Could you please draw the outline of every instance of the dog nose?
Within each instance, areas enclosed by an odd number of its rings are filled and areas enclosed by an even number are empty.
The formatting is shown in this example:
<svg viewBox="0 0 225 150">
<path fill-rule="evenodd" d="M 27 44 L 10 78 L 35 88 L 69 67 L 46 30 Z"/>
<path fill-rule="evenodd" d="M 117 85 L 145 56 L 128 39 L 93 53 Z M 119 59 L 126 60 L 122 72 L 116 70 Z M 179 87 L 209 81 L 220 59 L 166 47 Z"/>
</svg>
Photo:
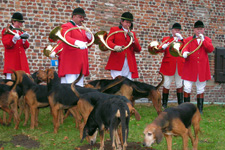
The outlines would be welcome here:
<svg viewBox="0 0 225 150">
<path fill-rule="evenodd" d="M 94 143 L 91 139 L 91 144 L 89 145 L 93 145 Z"/>
<path fill-rule="evenodd" d="M 143 146 L 146 146 L 145 142 L 144 144 L 143 142 Z"/>
</svg>

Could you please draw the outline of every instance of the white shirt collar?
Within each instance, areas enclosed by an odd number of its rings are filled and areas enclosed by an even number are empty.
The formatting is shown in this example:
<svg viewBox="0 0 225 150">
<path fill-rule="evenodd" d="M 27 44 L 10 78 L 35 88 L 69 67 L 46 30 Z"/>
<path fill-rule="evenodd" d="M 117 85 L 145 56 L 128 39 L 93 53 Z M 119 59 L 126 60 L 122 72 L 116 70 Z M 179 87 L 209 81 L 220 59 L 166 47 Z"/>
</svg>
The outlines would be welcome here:
<svg viewBox="0 0 225 150">
<path fill-rule="evenodd" d="M 129 31 L 122 26 L 123 30 L 127 32 Z"/>
</svg>

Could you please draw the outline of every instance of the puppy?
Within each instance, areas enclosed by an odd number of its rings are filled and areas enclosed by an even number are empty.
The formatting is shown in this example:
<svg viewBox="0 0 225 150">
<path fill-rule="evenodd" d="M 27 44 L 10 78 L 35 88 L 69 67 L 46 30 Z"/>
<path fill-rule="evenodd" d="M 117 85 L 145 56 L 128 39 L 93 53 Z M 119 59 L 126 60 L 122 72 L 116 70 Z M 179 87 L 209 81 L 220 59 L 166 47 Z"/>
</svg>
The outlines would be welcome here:
<svg viewBox="0 0 225 150">
<path fill-rule="evenodd" d="M 123 150 L 125 150 L 127 146 L 127 137 L 128 137 L 130 114 L 129 109 L 126 103 L 115 97 L 113 97 L 101 103 L 98 103 L 91 112 L 85 125 L 83 131 L 83 136 L 81 142 L 82 142 L 84 138 L 88 135 L 91 136 L 99 129 L 100 137 L 100 150 L 104 150 L 104 132 L 105 130 L 109 130 L 111 139 L 112 141 L 112 145 L 113 149 L 116 149 L 121 144 L 118 137 L 118 133 L 117 131 L 120 124 L 121 124 L 122 128 L 122 136 Z"/>
<path fill-rule="evenodd" d="M 190 137 L 192 143 L 193 149 L 193 150 L 197 150 L 198 140 L 198 133 L 200 130 L 200 122 L 201 118 L 199 110 L 198 110 L 194 104 L 190 103 L 184 103 L 180 105 L 179 106 L 165 109 L 155 120 L 144 129 L 144 141 L 143 145 L 149 147 L 156 141 L 158 145 L 159 144 L 164 136 L 165 136 L 167 143 L 167 148 L 168 150 L 172 150 L 172 136 L 181 136 L 183 140 L 183 150 L 188 150 L 188 137 Z M 192 135 L 191 130 L 191 125 L 193 125 L 195 135 L 195 139 Z"/>
</svg>

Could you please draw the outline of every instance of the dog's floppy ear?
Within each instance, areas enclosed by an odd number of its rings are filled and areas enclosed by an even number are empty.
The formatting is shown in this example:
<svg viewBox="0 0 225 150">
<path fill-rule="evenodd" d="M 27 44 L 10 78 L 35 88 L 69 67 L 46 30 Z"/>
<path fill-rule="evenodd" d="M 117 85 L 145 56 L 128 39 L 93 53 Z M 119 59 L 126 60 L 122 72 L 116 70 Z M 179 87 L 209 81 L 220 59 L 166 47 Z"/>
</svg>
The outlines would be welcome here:
<svg viewBox="0 0 225 150">
<path fill-rule="evenodd" d="M 132 111 L 134 112 L 135 118 L 138 122 L 141 118 L 140 114 L 138 112 L 134 107 Z"/>
<path fill-rule="evenodd" d="M 86 137 L 88 133 L 88 129 L 86 128 L 84 128 L 83 131 L 83 136 L 80 142 L 81 144 L 83 141 Z"/>
<path fill-rule="evenodd" d="M 160 128 L 156 128 L 154 132 L 157 144 L 158 144 L 162 141 L 163 135 L 162 130 Z"/>
</svg>

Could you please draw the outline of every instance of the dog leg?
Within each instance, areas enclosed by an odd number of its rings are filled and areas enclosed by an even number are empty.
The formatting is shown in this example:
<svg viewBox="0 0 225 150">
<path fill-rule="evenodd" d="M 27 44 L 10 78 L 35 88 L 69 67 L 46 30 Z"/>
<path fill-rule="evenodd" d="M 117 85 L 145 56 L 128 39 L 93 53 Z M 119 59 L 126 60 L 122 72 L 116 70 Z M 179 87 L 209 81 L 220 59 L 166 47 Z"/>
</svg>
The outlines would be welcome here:
<svg viewBox="0 0 225 150">
<path fill-rule="evenodd" d="M 200 130 L 200 124 L 201 116 L 199 111 L 198 108 L 195 114 L 192 119 L 192 124 L 194 128 L 195 140 L 193 146 L 193 150 L 197 150 L 199 138 L 198 137 L 198 133 Z"/>
<path fill-rule="evenodd" d="M 6 126 L 9 126 L 11 122 L 11 120 L 13 116 L 13 111 L 7 106 L 2 106 L 2 108 L 1 106 L 2 110 L 9 114 L 9 117 L 6 124 L 8 125 Z"/>
<path fill-rule="evenodd" d="M 6 112 L 3 111 L 3 121 L 2 119 L 3 123 L 5 123 L 7 122 L 6 116 Z"/>
<path fill-rule="evenodd" d="M 35 127 L 38 127 L 38 119 L 39 109 L 37 108 L 35 108 L 35 125 L 34 123 Z"/>
<path fill-rule="evenodd" d="M 71 114 L 72 114 L 74 118 L 76 123 L 75 127 L 78 128 L 82 121 L 82 117 L 78 111 L 77 108 L 77 106 L 75 106 L 69 109 L 69 110 Z"/>
<path fill-rule="evenodd" d="M 64 120 L 64 118 L 63 109 L 62 109 L 60 110 L 59 110 L 60 124 L 63 124 Z M 68 111 L 67 112 L 65 116 L 67 115 Z M 66 118 L 69 116 L 65 117 Z"/>
<path fill-rule="evenodd" d="M 172 132 L 176 135 L 180 135 L 182 137 L 183 143 L 183 150 L 188 150 L 188 130 L 180 119 L 175 119 L 173 122 L 172 127 L 173 125 L 173 128 Z"/>
<path fill-rule="evenodd" d="M 31 106 L 30 106 L 31 120 L 30 129 L 34 129 L 35 125 L 35 115 L 36 117 L 35 110 L 36 112 L 35 108 L 36 109 L 33 105 Z"/>
<path fill-rule="evenodd" d="M 153 105 L 156 110 L 158 115 L 162 112 L 161 103 L 161 99 L 160 92 L 158 91 L 151 91 L 150 95 L 149 96 L 149 101 L 152 100 Z"/>
<path fill-rule="evenodd" d="M 115 133 L 116 145 L 118 149 L 119 150 L 123 149 L 122 148 L 122 146 L 120 145 L 124 145 L 120 143 L 122 142 L 122 137 L 121 138 L 118 133 L 119 129 L 122 136 L 122 131 L 121 125 L 116 131 L 115 129 Z"/>
<path fill-rule="evenodd" d="M 57 133 L 58 131 L 59 125 L 59 121 L 58 117 L 59 113 L 59 110 L 55 108 L 54 110 L 52 109 L 53 120 L 54 126 L 54 133 Z"/>
<path fill-rule="evenodd" d="M 24 102 L 24 98 L 25 97 L 21 96 L 18 101 L 19 111 L 19 115 L 18 113 L 20 119 L 20 115 L 21 116 L 23 111 L 25 111 L 24 108 L 25 110 Z"/>
<path fill-rule="evenodd" d="M 53 93 L 52 95 L 48 96 L 49 103 L 50 105 L 51 111 L 53 118 L 54 129 L 54 133 L 57 133 L 58 132 L 59 124 L 60 124 L 58 120 L 59 120 L 58 117 L 60 108 L 60 104 L 54 102 L 54 97 L 53 99 L 54 95 Z"/>
<path fill-rule="evenodd" d="M 183 150 L 188 150 L 188 129 L 186 129 L 184 133 L 181 135 L 183 139 Z"/>
<path fill-rule="evenodd" d="M 23 126 L 26 126 L 29 118 L 29 109 L 27 104 L 25 102 L 24 104 L 24 108 L 25 120 Z M 21 109 L 21 111 L 22 111 L 22 110 Z"/>
<path fill-rule="evenodd" d="M 68 119 L 69 114 L 70 116 L 70 112 L 71 111 L 67 110 L 65 116 L 63 116 L 63 122 L 67 117 Z M 63 115 L 63 111 L 62 109 L 62 113 Z"/>
<path fill-rule="evenodd" d="M 75 112 L 74 116 L 76 124 L 76 128 L 78 128 L 82 121 L 82 117 L 78 110 L 78 107 L 76 106 L 73 108 L 74 114 Z"/>
<path fill-rule="evenodd" d="M 99 131 L 100 137 L 100 150 L 104 150 L 104 129 Z"/>
<path fill-rule="evenodd" d="M 192 144 L 193 148 L 195 143 L 194 138 L 192 134 L 191 127 L 189 127 L 188 130 L 188 136 L 190 137 Z"/>
<path fill-rule="evenodd" d="M 5 124 L 1 118 L 0 119 L 0 124 L 5 125 Z"/>
<path fill-rule="evenodd" d="M 128 131 L 126 127 L 125 132 L 125 140 L 123 146 L 123 150 L 126 150 L 127 144 L 128 146 L 127 142 L 127 139 Z"/>
<path fill-rule="evenodd" d="M 14 113 L 15 126 L 14 129 L 18 129 L 19 123 L 20 123 L 20 119 L 18 115 L 18 110 L 17 103 L 13 102 L 15 103 L 11 104 L 11 107 Z"/>
<path fill-rule="evenodd" d="M 113 135 L 112 140 L 112 146 L 113 150 L 116 150 L 116 143 L 115 145 L 116 138 L 115 140 L 116 136 L 116 132 L 114 128 L 112 132 L 113 132 L 113 133 L 112 137 Z"/>
<path fill-rule="evenodd" d="M 3 110 L 3 119 L 0 118 L 0 124 L 5 125 L 6 123 L 6 114 Z M 4 119 L 5 116 L 5 121 Z"/>
<path fill-rule="evenodd" d="M 165 136 L 167 144 L 167 150 L 172 150 L 172 136 L 170 135 L 166 135 L 165 133 L 164 137 Z"/>
</svg>

